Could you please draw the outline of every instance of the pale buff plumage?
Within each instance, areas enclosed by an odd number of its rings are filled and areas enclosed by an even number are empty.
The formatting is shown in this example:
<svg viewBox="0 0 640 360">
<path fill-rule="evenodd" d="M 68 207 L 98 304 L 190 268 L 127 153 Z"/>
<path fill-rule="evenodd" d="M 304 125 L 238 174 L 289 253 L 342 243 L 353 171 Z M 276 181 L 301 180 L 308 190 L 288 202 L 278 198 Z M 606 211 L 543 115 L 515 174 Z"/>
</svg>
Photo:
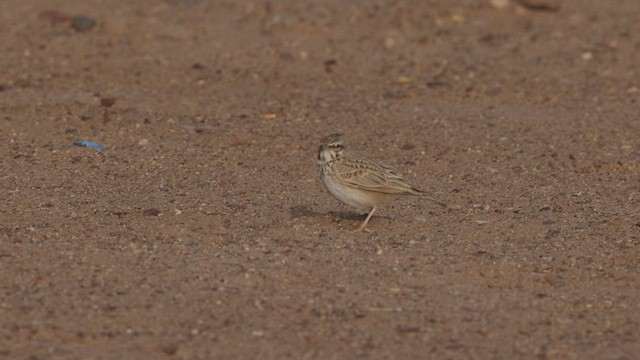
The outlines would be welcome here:
<svg viewBox="0 0 640 360">
<path fill-rule="evenodd" d="M 424 198 L 443 206 L 447 206 L 442 202 L 438 201 L 422 191 L 415 188 L 407 183 L 389 167 L 364 157 L 356 153 L 347 150 L 340 134 L 333 134 L 322 138 L 318 153 L 318 163 L 320 167 L 320 177 L 327 190 L 340 201 L 357 208 L 369 211 L 368 216 L 356 232 L 369 231 L 366 227 L 370 219 L 379 206 L 402 196 L 416 196 Z"/>
</svg>

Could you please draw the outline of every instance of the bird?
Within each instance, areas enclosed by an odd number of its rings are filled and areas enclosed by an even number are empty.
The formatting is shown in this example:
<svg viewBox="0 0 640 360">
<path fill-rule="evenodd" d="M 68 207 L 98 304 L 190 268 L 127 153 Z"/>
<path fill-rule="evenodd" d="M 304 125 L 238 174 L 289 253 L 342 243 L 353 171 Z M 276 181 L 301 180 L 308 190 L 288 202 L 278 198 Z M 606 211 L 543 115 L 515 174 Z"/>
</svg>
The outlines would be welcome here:
<svg viewBox="0 0 640 360">
<path fill-rule="evenodd" d="M 335 133 L 322 138 L 318 150 L 317 160 L 320 170 L 320 177 L 327 191 L 343 203 L 369 212 L 361 226 L 353 232 L 371 232 L 366 226 L 377 209 L 382 205 L 403 196 L 411 196 L 420 197 L 446 207 L 445 203 L 434 198 L 409 184 L 390 167 L 351 151 L 343 139 L 343 134 Z"/>
</svg>

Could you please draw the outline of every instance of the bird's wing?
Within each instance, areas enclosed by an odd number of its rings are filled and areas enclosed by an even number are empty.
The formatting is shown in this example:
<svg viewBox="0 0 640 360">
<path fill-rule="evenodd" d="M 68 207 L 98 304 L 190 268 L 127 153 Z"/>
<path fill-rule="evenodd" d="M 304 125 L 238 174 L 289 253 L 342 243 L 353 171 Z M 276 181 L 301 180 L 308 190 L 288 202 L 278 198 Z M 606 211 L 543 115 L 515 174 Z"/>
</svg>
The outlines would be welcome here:
<svg viewBox="0 0 640 360">
<path fill-rule="evenodd" d="M 405 182 L 401 177 L 392 171 L 390 167 L 379 164 L 360 156 L 354 156 L 335 167 L 339 180 L 353 187 L 364 190 L 392 194 L 408 194 L 413 193 L 412 187 Z"/>
</svg>

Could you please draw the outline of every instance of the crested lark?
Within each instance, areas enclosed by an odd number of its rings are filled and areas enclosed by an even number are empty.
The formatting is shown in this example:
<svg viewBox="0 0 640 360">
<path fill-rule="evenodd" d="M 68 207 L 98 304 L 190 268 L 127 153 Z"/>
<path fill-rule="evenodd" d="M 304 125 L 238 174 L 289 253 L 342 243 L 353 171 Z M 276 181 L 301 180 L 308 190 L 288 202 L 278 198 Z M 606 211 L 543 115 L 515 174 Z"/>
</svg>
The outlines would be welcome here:
<svg viewBox="0 0 640 360">
<path fill-rule="evenodd" d="M 347 150 L 340 134 L 332 134 L 323 138 L 319 147 L 318 156 L 318 163 L 320 167 L 320 177 L 327 190 L 335 197 L 342 202 L 360 209 L 369 210 L 368 215 L 360 227 L 355 232 L 369 231 L 366 227 L 370 219 L 379 206 L 402 196 L 416 196 L 424 198 L 446 207 L 444 203 L 432 198 L 422 191 L 415 188 L 407 183 L 389 167 Z"/>
</svg>

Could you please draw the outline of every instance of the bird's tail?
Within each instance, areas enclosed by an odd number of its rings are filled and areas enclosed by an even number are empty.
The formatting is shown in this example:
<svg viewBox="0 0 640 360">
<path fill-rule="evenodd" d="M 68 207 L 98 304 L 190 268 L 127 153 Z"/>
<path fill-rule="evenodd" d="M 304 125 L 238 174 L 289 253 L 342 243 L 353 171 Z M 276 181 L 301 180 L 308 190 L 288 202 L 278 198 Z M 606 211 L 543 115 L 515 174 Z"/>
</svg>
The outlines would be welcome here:
<svg viewBox="0 0 640 360">
<path fill-rule="evenodd" d="M 432 197 L 426 193 L 420 190 L 413 188 L 412 190 L 416 191 L 413 194 L 420 197 L 435 203 L 441 206 L 446 207 L 447 207 L 447 204 Z"/>
</svg>

